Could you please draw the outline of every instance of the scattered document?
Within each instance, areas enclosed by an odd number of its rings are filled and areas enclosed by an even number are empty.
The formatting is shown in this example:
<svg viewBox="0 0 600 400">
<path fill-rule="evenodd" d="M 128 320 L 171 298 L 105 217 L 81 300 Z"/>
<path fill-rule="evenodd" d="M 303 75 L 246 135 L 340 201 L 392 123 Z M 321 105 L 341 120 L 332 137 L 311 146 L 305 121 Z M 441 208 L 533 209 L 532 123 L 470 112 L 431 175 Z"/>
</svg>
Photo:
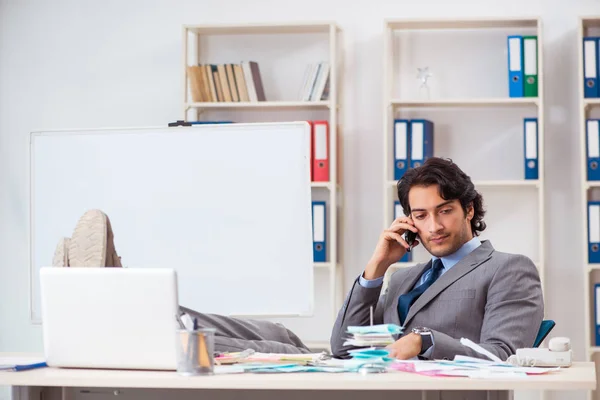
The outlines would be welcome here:
<svg viewBox="0 0 600 400">
<path fill-rule="evenodd" d="M 395 334 L 399 334 L 403 332 L 403 327 L 393 324 L 378 324 L 380 325 L 358 326 L 348 326 L 347 331 L 351 336 L 344 343 L 344 345 L 348 345 L 360 347 L 384 347 L 395 342 L 393 335 Z"/>
<path fill-rule="evenodd" d="M 255 364 L 245 364 L 241 366 L 246 372 L 257 373 L 283 373 L 306 372 L 329 372 L 333 373 L 346 372 L 351 372 L 351 369 L 343 366 L 339 366 L 317 365 L 318 366 L 301 365 L 293 363 L 287 364 L 272 364 L 259 363 Z"/>
<path fill-rule="evenodd" d="M 282 364 L 294 363 L 297 365 L 305 365 L 329 358 L 331 357 L 324 352 L 320 353 L 298 354 L 270 353 L 263 353 L 246 350 L 246 351 L 235 353 L 226 353 L 215 357 L 215 363 L 224 365 L 226 364 L 259 363 Z"/>
<path fill-rule="evenodd" d="M 483 362 L 457 361 L 456 358 L 452 361 L 406 361 L 402 362 L 398 361 L 394 361 L 388 368 L 399 371 L 415 373 L 430 376 L 456 376 L 485 379 L 504 378 L 526 377 L 530 375 L 540 375 L 559 370 L 559 368 L 519 367 L 504 363 L 499 364 L 495 363 Z"/>
<path fill-rule="evenodd" d="M 498 357 L 474 342 L 463 337 L 459 342 L 489 359 L 484 359 L 460 355 L 456 355 L 452 361 L 446 360 L 411 360 L 405 361 L 395 360 L 388 368 L 399 371 L 415 373 L 430 376 L 453 376 L 483 379 L 491 379 L 522 378 L 532 375 L 539 375 L 559 370 L 561 368 L 522 367 L 503 361 Z"/>
<path fill-rule="evenodd" d="M 357 333 L 362 334 L 372 334 L 381 333 L 398 334 L 403 332 L 403 327 L 393 324 L 378 324 L 380 325 L 358 326 L 350 326 L 347 328 L 347 332 L 353 334 Z"/>
<path fill-rule="evenodd" d="M 504 362 L 498 357 L 482 347 L 478 345 L 469 339 L 467 338 L 460 338 L 460 343 L 470 348 L 480 354 L 484 355 L 493 361 L 500 363 Z"/>
</svg>

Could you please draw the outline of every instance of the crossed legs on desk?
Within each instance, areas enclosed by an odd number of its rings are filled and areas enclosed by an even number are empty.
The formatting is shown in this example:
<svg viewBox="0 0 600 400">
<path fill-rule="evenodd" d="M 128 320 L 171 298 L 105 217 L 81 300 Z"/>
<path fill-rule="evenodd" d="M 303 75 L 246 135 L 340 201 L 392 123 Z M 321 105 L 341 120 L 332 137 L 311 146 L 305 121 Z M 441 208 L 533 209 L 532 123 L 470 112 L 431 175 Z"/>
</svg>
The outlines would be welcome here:
<svg viewBox="0 0 600 400">
<path fill-rule="evenodd" d="M 258 352 L 295 354 L 311 352 L 294 333 L 283 326 L 269 321 L 242 319 L 213 314 L 205 314 L 180 306 L 181 312 L 188 314 L 191 318 L 196 318 L 200 327 L 211 327 L 216 329 L 215 336 L 215 352 L 235 352 L 247 349 L 252 349 Z"/>
<path fill-rule="evenodd" d="M 261 320 L 248 320 L 212 314 L 206 314 L 180 306 L 181 313 L 186 313 L 198 320 L 199 326 L 204 327 L 211 327 L 216 329 L 215 342 L 215 352 L 235 352 L 247 349 L 252 349 L 258 352 L 277 353 L 309 353 L 309 350 L 294 333 L 287 329 L 283 325 Z M 122 267 L 121 260 L 117 253 L 114 241 L 114 236 L 109 217 L 100 210 L 89 210 L 83 214 L 77 222 L 71 237 L 60 238 L 53 257 L 53 266 L 60 267 Z"/>
</svg>

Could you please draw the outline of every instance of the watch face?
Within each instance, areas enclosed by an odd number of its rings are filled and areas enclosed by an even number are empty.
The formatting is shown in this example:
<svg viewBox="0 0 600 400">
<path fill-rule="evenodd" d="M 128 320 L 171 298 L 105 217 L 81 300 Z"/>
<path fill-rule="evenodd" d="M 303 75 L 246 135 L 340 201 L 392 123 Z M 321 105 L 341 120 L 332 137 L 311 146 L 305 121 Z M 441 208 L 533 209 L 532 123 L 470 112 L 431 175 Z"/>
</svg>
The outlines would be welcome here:
<svg viewBox="0 0 600 400">
<path fill-rule="evenodd" d="M 411 331 L 414 333 L 420 334 L 424 334 L 431 333 L 431 331 L 429 328 L 423 327 L 416 327 Z"/>
</svg>

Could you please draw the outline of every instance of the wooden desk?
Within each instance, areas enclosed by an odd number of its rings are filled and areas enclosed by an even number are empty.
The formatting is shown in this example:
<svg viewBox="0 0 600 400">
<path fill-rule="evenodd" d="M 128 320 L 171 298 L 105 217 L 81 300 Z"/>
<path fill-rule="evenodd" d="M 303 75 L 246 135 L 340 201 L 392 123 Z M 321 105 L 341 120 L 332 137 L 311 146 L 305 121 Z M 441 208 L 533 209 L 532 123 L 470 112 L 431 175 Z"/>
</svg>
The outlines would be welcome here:
<svg viewBox="0 0 600 400">
<path fill-rule="evenodd" d="M 348 390 L 391 391 L 404 390 L 558 390 L 592 390 L 596 388 L 596 379 L 595 364 L 591 362 L 577 362 L 570 368 L 543 375 L 517 379 L 493 379 L 489 380 L 458 377 L 430 377 L 404 372 L 391 372 L 364 376 L 356 373 L 322 373 L 236 374 L 188 377 L 179 376 L 176 372 L 78 369 L 45 368 L 19 372 L 0 372 L 0 384 L 24 388 L 67 387 L 170 389 L 201 389 L 276 390 L 308 390 L 325 391 Z"/>
</svg>

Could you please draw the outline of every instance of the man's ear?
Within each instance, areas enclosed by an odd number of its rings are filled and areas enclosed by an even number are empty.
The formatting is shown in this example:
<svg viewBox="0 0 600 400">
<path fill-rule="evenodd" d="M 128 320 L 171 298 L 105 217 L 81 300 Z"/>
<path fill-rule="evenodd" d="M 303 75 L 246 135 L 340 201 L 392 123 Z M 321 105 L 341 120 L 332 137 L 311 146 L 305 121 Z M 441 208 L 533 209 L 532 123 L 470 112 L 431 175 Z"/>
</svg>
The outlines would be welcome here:
<svg viewBox="0 0 600 400">
<path fill-rule="evenodd" d="M 466 216 L 469 221 L 473 218 L 474 214 L 474 210 L 473 203 L 469 203 L 471 204 L 467 205 L 467 211 Z"/>
</svg>

